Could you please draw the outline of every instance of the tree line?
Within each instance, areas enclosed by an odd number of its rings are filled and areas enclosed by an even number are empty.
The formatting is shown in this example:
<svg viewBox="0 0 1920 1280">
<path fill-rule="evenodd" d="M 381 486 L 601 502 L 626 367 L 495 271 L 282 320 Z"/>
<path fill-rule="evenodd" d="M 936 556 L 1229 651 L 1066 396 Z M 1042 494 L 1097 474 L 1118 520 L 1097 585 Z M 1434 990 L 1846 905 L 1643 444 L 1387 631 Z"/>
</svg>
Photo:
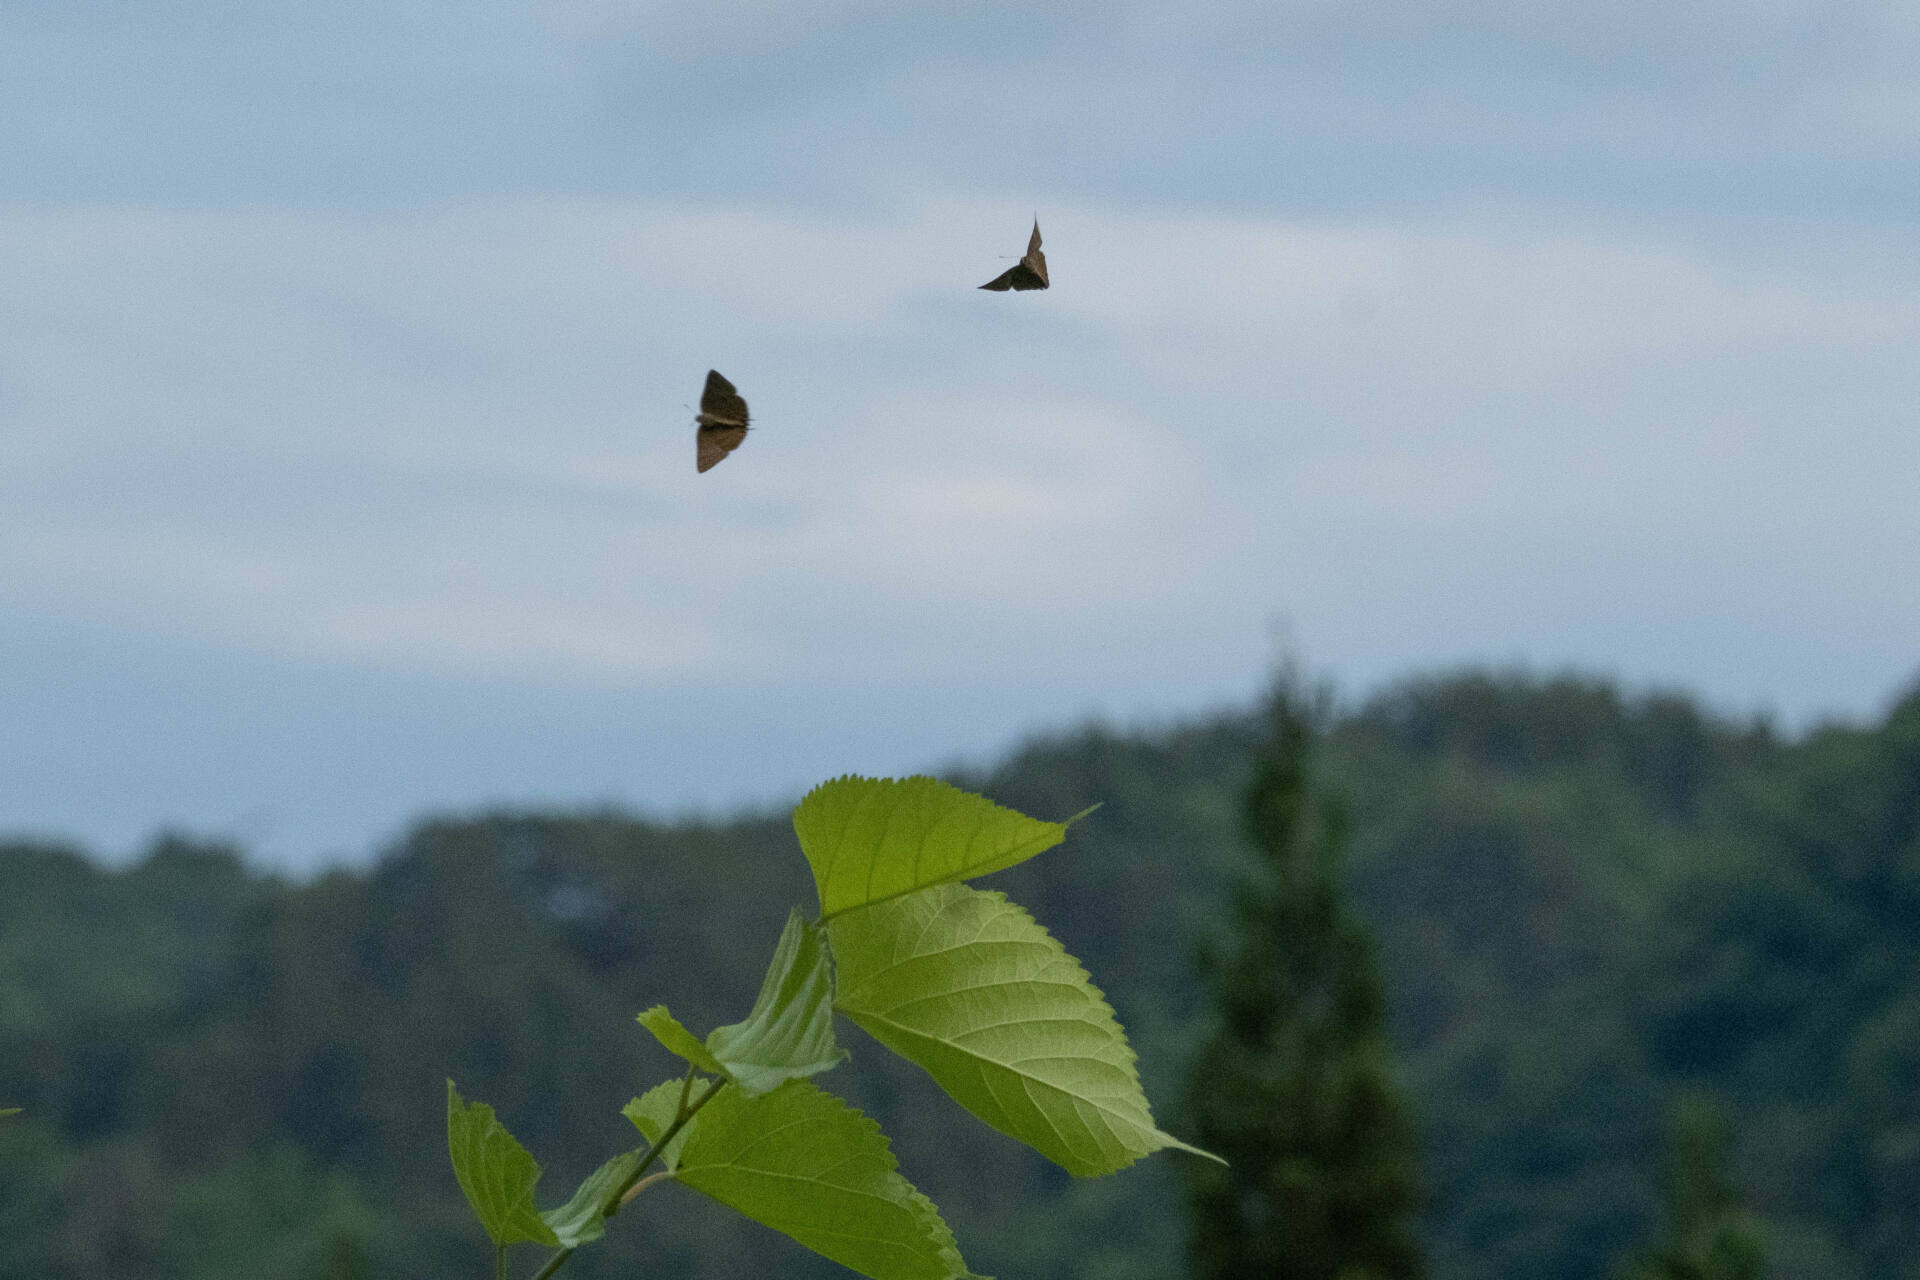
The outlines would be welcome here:
<svg viewBox="0 0 1920 1280">
<path fill-rule="evenodd" d="M 1320 1154 L 1275 1177 L 1280 1202 L 1316 1206 L 1331 1240 L 1353 1219 L 1339 1186 L 1363 1185 L 1386 1223 L 1358 1231 L 1383 1252 L 1352 1274 L 1470 1277 L 1780 1274 L 1867 1279 L 1920 1267 L 1920 955 L 1920 694 L 1872 724 L 1788 735 L 1711 715 L 1681 696 L 1629 697 L 1600 681 L 1472 673 L 1409 683 L 1359 707 L 1308 714 L 1294 765 L 1276 764 L 1273 707 L 1133 731 L 1093 726 L 1036 742 L 959 782 L 1027 813 L 1060 818 L 1100 802 L 1062 847 L 991 882 L 1034 910 L 1098 979 L 1135 1041 L 1150 1096 L 1186 1100 L 1164 1123 L 1204 1146 L 1277 1118 Z M 371 866 L 293 882 L 249 866 L 241 851 L 176 836 L 117 870 L 46 843 L 0 845 L 0 1101 L 25 1111 L 0 1122 L 0 1277 L 474 1275 L 473 1241 L 434 1105 L 449 1074 L 492 1103 L 571 1186 L 631 1090 L 670 1066 L 632 1019 L 669 988 L 682 1019 L 713 1026 L 750 1001 L 786 908 L 806 887 L 785 816 L 667 825 L 609 812 L 425 820 Z M 1121 1178 L 1080 1183 L 952 1111 L 912 1073 L 881 1068 L 834 1084 L 881 1121 L 984 1273 L 1156 1278 L 1207 1264 L 1187 1243 L 1209 1192 L 1154 1161 Z M 837 1274 L 798 1249 L 683 1197 L 639 1212 L 575 1274 L 628 1275 L 641 1236 L 662 1275 Z M 1319 1090 L 1324 1111 L 1257 1106 L 1237 1120 L 1231 1090 L 1195 1085 L 1260 1042 L 1292 1056 L 1294 1085 Z M 1322 1020 L 1293 1047 L 1217 1010 L 1260 1009 L 1260 970 L 1295 975 L 1270 995 Z M 1310 1071 L 1311 1047 L 1339 1049 Z"/>
</svg>

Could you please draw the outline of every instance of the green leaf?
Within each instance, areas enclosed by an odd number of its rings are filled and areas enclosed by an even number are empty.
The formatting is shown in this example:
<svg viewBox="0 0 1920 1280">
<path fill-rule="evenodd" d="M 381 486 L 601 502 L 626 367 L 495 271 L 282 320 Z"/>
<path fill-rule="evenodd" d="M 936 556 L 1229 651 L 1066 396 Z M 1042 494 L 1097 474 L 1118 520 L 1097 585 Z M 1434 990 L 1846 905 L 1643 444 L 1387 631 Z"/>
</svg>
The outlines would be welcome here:
<svg viewBox="0 0 1920 1280">
<path fill-rule="evenodd" d="M 542 1219 L 552 1230 L 560 1246 L 570 1248 L 599 1239 L 604 1233 L 604 1212 L 607 1201 L 626 1179 L 632 1176 L 642 1157 L 642 1152 L 635 1150 L 612 1158 L 582 1182 L 571 1199 L 562 1207 L 541 1214 Z"/>
<path fill-rule="evenodd" d="M 797 907 L 790 914 L 753 1009 L 744 1021 L 714 1029 L 705 1044 L 726 1074 L 748 1097 L 767 1093 L 788 1080 L 809 1077 L 833 1067 L 849 1056 L 835 1044 L 832 1020 L 832 982 L 821 926 L 807 925 Z"/>
<path fill-rule="evenodd" d="M 806 1081 L 794 1080 L 757 1099 L 730 1089 L 695 1116 L 677 1168 L 677 1180 L 873 1280 L 953 1280 L 969 1276 L 950 1231 L 932 1204 L 899 1173 L 888 1142 L 874 1121 Z"/>
<path fill-rule="evenodd" d="M 0 1109 L 0 1118 L 6 1118 L 20 1113 L 23 1109 L 18 1107 Z"/>
<path fill-rule="evenodd" d="M 621 1111 L 648 1140 L 649 1144 L 656 1144 L 677 1116 L 679 1103 L 685 1084 L 683 1080 L 670 1080 L 657 1085 L 640 1097 L 633 1099 Z M 670 1172 L 675 1166 L 688 1135 L 688 1129 L 683 1128 L 661 1153 L 661 1166 Z M 718 1087 L 708 1083 L 707 1088 Z"/>
<path fill-rule="evenodd" d="M 702 1043 L 660 1004 L 639 1015 L 639 1021 L 668 1049 L 700 1069 L 734 1082 L 751 1097 L 768 1092 L 790 1079 L 810 1077 L 836 1065 L 849 1055 L 835 1044 L 832 1022 L 832 983 L 822 927 L 807 924 L 798 908 L 791 911 L 753 1008 L 744 1021 L 716 1028 Z"/>
<path fill-rule="evenodd" d="M 519 1142 L 497 1121 L 493 1109 L 484 1103 L 465 1104 L 452 1080 L 447 1081 L 447 1122 L 449 1149 L 457 1180 L 483 1227 L 498 1248 L 522 1241 L 557 1246 L 558 1238 L 534 1207 L 533 1189 L 541 1174 L 540 1166 Z"/>
<path fill-rule="evenodd" d="M 665 1048 L 703 1070 L 716 1075 L 726 1076 L 728 1072 L 703 1043 L 672 1016 L 666 1005 L 657 1005 L 638 1015 L 638 1021 L 657 1038 Z"/>
<path fill-rule="evenodd" d="M 1070 822 L 1050 823 L 1033 819 L 930 777 L 873 779 L 848 775 L 815 787 L 794 811 L 794 827 L 817 884 L 823 921 L 863 906 L 937 884 L 958 881 L 1011 867 L 1062 841 Z"/>
<path fill-rule="evenodd" d="M 925 1069 L 948 1094 L 985 1123 L 1029 1145 L 1078 1177 L 1112 1173 L 1156 1150 L 1170 1146 L 1215 1158 L 1157 1129 L 1135 1070 L 1134 1055 L 1110 1007 L 1075 959 L 1027 913 L 1000 894 L 949 884 L 836 918 L 829 930 L 839 984 L 835 1007 L 881 1043 Z"/>
</svg>

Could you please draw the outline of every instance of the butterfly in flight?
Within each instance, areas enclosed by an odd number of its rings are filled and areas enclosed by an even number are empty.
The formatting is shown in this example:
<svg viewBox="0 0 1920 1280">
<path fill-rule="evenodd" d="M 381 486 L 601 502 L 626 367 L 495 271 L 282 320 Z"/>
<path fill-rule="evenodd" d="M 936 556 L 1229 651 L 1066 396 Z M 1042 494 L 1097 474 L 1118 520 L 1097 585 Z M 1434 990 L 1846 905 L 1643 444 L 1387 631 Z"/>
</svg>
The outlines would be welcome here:
<svg viewBox="0 0 1920 1280">
<path fill-rule="evenodd" d="M 710 370 L 703 391 L 697 416 L 697 471 L 703 473 L 716 465 L 741 444 L 748 430 L 748 414 L 747 405 L 732 383 L 716 371 Z"/>
<path fill-rule="evenodd" d="M 1048 289 L 1049 285 L 1045 256 L 1041 251 L 1041 235 L 1036 218 L 1026 254 L 1018 264 L 979 288 L 994 291 Z"/>
</svg>

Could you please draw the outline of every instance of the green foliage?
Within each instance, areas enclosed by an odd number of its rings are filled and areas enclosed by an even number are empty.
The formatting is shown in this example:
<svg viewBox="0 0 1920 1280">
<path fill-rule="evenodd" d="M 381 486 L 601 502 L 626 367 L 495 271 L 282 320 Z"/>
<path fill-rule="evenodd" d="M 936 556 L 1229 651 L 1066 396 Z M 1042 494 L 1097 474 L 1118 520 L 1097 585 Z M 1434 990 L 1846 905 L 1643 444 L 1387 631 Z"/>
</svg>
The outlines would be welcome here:
<svg viewBox="0 0 1920 1280">
<path fill-rule="evenodd" d="M 583 1181 L 566 1204 L 541 1215 L 560 1245 L 570 1249 L 601 1238 L 609 1205 L 616 1203 L 618 1194 L 628 1186 L 640 1169 L 644 1153 L 636 1150 L 623 1153 L 609 1159 Z"/>
<path fill-rule="evenodd" d="M 1133 1053 L 1110 1007 L 1079 965 L 1031 916 L 1001 895 L 951 884 L 897 898 L 840 916 L 830 926 L 839 979 L 836 1008 L 884 1045 L 926 1070 L 947 1093 L 985 1123 L 1028 1144 L 1076 1176 L 1097 1176 L 1123 1169 L 1145 1154 L 1170 1146 L 1205 1155 L 1155 1128 L 1137 1077 Z"/>
<path fill-rule="evenodd" d="M 1759 1280 L 1766 1267 L 1766 1251 L 1758 1224 L 1746 1214 L 1728 1173 L 1728 1129 L 1719 1108 L 1707 1097 L 1696 1094 L 1683 1098 L 1675 1107 L 1663 1179 L 1664 1219 L 1662 1238 L 1621 1270 L 1622 1280 Z"/>
<path fill-rule="evenodd" d="M 1247 834 L 1260 861 L 1239 889 L 1232 948 L 1211 964 L 1217 1023 L 1190 1073 L 1188 1098 L 1200 1138 L 1225 1154 L 1231 1164 L 1188 1168 L 1192 1273 L 1204 1280 L 1232 1280 L 1256 1274 L 1281 1280 L 1414 1280 L 1426 1271 L 1412 1227 L 1420 1190 L 1417 1137 L 1388 1069 L 1385 993 L 1366 930 L 1345 910 L 1338 870 L 1344 832 L 1338 811 L 1315 801 L 1310 775 L 1312 729 L 1297 691 L 1282 687 L 1271 700 L 1271 739 L 1257 760 L 1244 807 Z"/>
<path fill-rule="evenodd" d="M 491 1106 L 481 1103 L 466 1104 L 452 1080 L 447 1081 L 447 1133 L 449 1150 L 456 1178 L 481 1225 L 498 1248 L 522 1242 L 559 1246 L 560 1242 L 551 1226 L 542 1218 L 534 1203 L 534 1188 L 542 1173 L 539 1164 L 498 1121 Z"/>
<path fill-rule="evenodd" d="M 1501 675 L 1425 680 L 1334 718 L 1316 743 L 1317 785 L 1349 797 L 1350 831 L 1340 876 L 1351 908 L 1378 936 L 1396 1064 L 1422 1122 L 1430 1201 L 1419 1226 L 1436 1280 L 1602 1280 L 1659 1227 L 1658 1155 L 1666 1099 L 1689 1086 L 1712 1090 L 1740 1119 L 1740 1179 L 1766 1223 L 1771 1275 L 1874 1280 L 1920 1269 L 1920 944 L 1909 888 L 1920 865 L 1920 692 L 1875 722 L 1785 737 L 1669 697 L 1629 697 L 1597 681 Z M 111 867 L 46 844 L 0 844 L 0 1097 L 27 1109 L 0 1124 L 0 1275 L 86 1280 L 402 1275 L 424 1280 L 471 1278 L 481 1244 L 442 1147 L 444 1078 L 489 1102 L 567 1190 L 622 1145 L 609 1120 L 640 1086 L 683 1068 L 630 1021 L 664 995 L 690 1028 L 736 1022 L 752 1003 L 790 907 L 816 892 L 786 813 L 667 823 L 602 813 L 485 815 L 419 824 L 372 866 L 295 881 L 248 869 L 226 849 L 170 841 L 139 862 Z M 1265 723 L 1239 712 L 1136 731 L 1091 726 L 1033 742 L 992 769 L 950 779 L 1024 814 L 1069 814 L 1103 800 L 1063 847 L 997 874 L 990 884 L 1030 911 L 1095 977 L 1139 1053 L 1138 1073 L 1164 1127 L 1209 1148 L 1178 1101 L 1192 1051 L 1207 1036 L 1211 998 L 1191 967 L 1199 943 L 1227 939 L 1235 881 L 1252 863 L 1240 813 Z M 882 1125 L 904 1170 L 940 1207 L 977 1270 L 1040 1280 L 1159 1280 L 1182 1270 L 1181 1160 L 1143 1161 L 1118 1178 L 1077 1179 L 951 1104 L 919 1069 L 841 1024 L 855 1067 L 819 1080 Z M 827 1280 L 846 1271 L 711 1201 L 667 1191 L 634 1198 L 604 1238 L 574 1256 L 560 1280 L 768 1275 Z"/>
<path fill-rule="evenodd" d="M 664 1047 L 696 1068 L 720 1076 L 730 1078 L 729 1070 L 700 1039 L 687 1030 L 670 1012 L 665 1005 L 657 1005 L 639 1014 L 637 1021 L 660 1041 Z"/>
<path fill-rule="evenodd" d="M 1007 867 L 1059 841 L 1066 825 L 1042 823 L 930 779 L 842 779 L 811 792 L 794 821 L 815 872 L 824 913 L 839 908 L 831 928 L 848 999 L 838 1000 L 825 927 L 791 911 L 749 1017 L 698 1039 L 661 1004 L 637 1019 L 665 1048 L 690 1064 L 676 1095 L 667 1083 L 628 1103 L 622 1113 L 649 1138 L 648 1150 L 610 1159 L 561 1210 L 538 1216 L 531 1195 L 540 1168 L 483 1106 L 466 1107 L 448 1081 L 448 1138 L 458 1180 L 497 1249 L 526 1240 L 562 1248 L 540 1275 L 549 1276 L 640 1188 L 649 1165 L 828 1258 L 878 1280 L 964 1280 L 968 1275 L 949 1229 L 931 1202 L 901 1176 L 877 1124 L 805 1080 L 845 1059 L 832 1034 L 836 1007 L 926 1070 L 970 1111 L 1082 1175 L 1114 1172 L 1152 1150 L 1183 1144 L 1154 1128 L 1123 1031 L 1083 970 L 1039 925 L 1003 897 L 942 882 Z M 1005 1106 L 1002 1093 L 1028 1098 L 1026 1105 Z"/>
<path fill-rule="evenodd" d="M 832 1021 L 832 977 L 821 927 L 805 923 L 797 907 L 791 913 L 752 1010 L 744 1021 L 715 1029 L 707 1043 L 726 1076 L 750 1097 L 770 1092 L 790 1080 L 807 1078 L 829 1069 L 849 1057 L 835 1042 Z"/>
<path fill-rule="evenodd" d="M 805 797 L 793 816 L 794 829 L 815 878 L 823 922 L 860 907 L 931 886 L 972 878 L 1011 867 L 1061 842 L 1072 819 L 1057 823 L 1038 821 L 924 775 L 901 780 L 845 776 L 818 786 Z"/>
<path fill-rule="evenodd" d="M 682 1102 L 690 1090 L 690 1082 L 669 1080 L 656 1085 L 641 1096 L 630 1101 L 621 1113 L 637 1127 L 652 1146 L 657 1147 L 672 1126 Z M 664 1167 L 670 1170 L 677 1164 L 677 1151 L 684 1146 L 688 1130 L 682 1129 L 667 1145 L 658 1152 Z"/>
<path fill-rule="evenodd" d="M 231 1167 L 185 1181 L 174 1189 L 169 1213 L 151 1241 L 149 1256 L 125 1274 L 193 1276 L 197 1280 L 254 1280 L 261 1276 L 282 1276 L 294 1280 L 360 1280 L 370 1274 L 363 1260 L 378 1221 L 359 1188 L 339 1174 L 317 1169 L 292 1146 L 283 1142 L 266 1148 Z"/>
<path fill-rule="evenodd" d="M 852 1269 L 877 1280 L 961 1280 L 969 1276 L 950 1231 L 931 1203 L 899 1174 L 888 1143 L 875 1122 L 810 1084 L 796 1079 L 759 1098 L 732 1091 L 716 1099 L 692 1123 L 670 1171 L 676 1180 Z"/>
<path fill-rule="evenodd" d="M 667 1049 L 696 1067 L 736 1084 L 751 1097 L 766 1093 L 791 1079 L 807 1078 L 846 1060 L 847 1054 L 835 1044 L 832 1027 L 832 975 L 819 926 L 807 924 L 796 907 L 788 919 L 752 1011 L 744 1021 L 717 1028 L 702 1043 L 660 1004 L 642 1013 L 638 1019 Z"/>
</svg>

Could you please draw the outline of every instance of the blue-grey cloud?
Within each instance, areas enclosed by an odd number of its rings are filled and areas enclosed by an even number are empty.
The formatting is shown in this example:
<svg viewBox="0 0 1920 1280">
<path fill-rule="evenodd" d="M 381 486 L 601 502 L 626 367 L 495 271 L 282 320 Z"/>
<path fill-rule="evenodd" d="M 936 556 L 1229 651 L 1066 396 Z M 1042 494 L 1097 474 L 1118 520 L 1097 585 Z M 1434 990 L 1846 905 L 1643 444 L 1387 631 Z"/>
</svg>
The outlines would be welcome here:
<svg viewBox="0 0 1920 1280">
<path fill-rule="evenodd" d="M 1441 661 L 1534 659 L 1695 686 L 1727 705 L 1805 716 L 1871 709 L 1915 664 L 1920 456 L 1920 262 L 1910 252 L 1920 25 L 1894 6 L 1252 5 L 808 5 L 348 3 L 304 14 L 181 0 L 145 6 L 8 5 L 0 16 L 0 702 L 21 758 L 0 758 L 0 827 L 69 827 L 121 844 L 162 819 L 222 825 L 270 809 L 283 856 L 362 847 L 419 806 L 542 797 L 718 804 L 788 793 L 821 772 L 918 768 L 1092 711 L 1172 713 L 1253 689 L 1279 615 L 1313 658 L 1356 687 Z M 732 375 L 754 406 L 756 432 L 721 471 L 695 476 L 688 409 L 709 366 Z M 977 293 L 1039 212 L 1057 287 L 1015 299 Z"/>
<path fill-rule="evenodd" d="M 358 201 L 465 198 L 535 187 L 584 193 L 858 203 L 907 182 L 1153 201 L 1347 210 L 1495 199 L 1662 211 L 1840 211 L 1908 221 L 1907 174 L 1920 148 L 1911 70 L 1920 40 L 1911 16 L 1892 2 L 1827 5 L 1214 4 L 1176 9 L 1142 4 L 978 5 L 596 3 L 343 4 L 308 13 L 182 0 L 140 7 L 9 6 L 0 27 L 0 192 L 23 198 Z"/>
</svg>

